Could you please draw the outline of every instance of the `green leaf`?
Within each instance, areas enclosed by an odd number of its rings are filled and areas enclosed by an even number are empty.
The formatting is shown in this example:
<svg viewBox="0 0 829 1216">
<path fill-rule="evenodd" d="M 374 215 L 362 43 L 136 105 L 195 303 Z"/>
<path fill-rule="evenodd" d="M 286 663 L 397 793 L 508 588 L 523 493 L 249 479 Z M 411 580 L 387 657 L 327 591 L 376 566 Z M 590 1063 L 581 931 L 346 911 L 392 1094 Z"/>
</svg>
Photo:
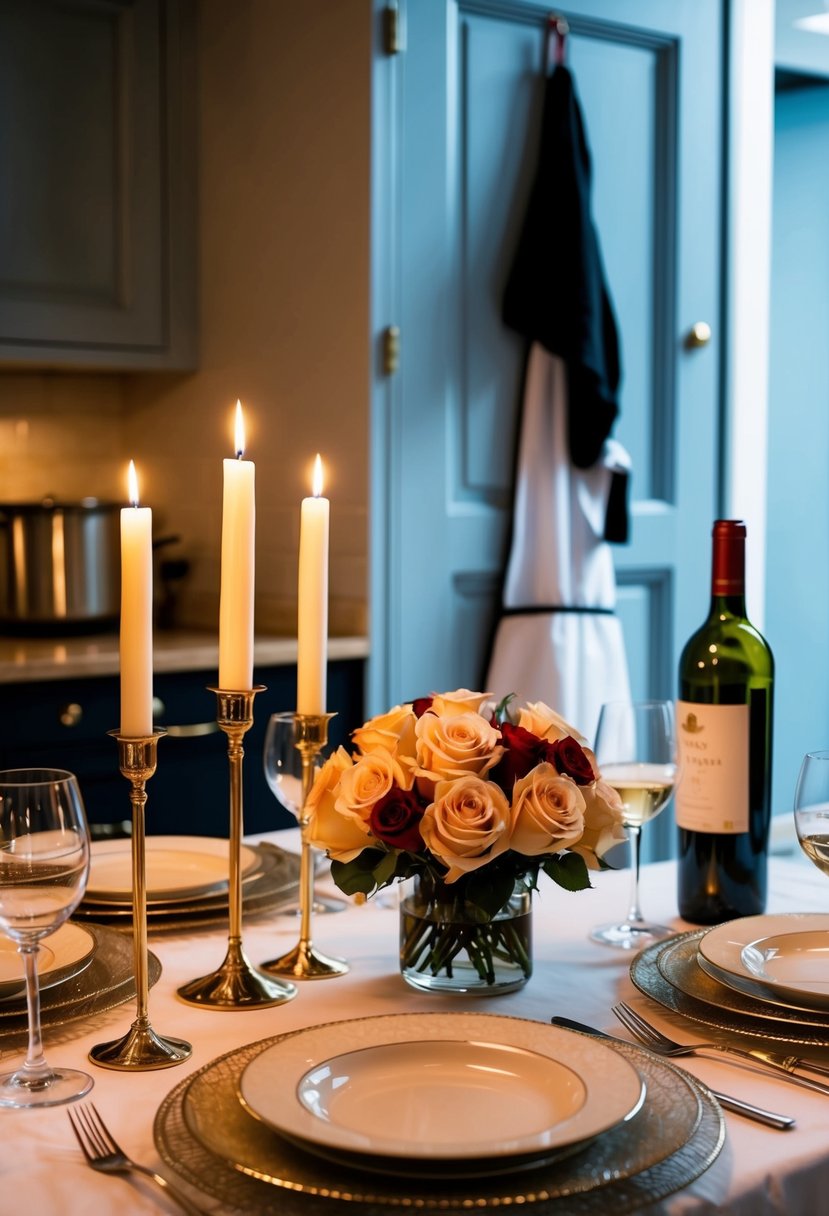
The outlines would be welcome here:
<svg viewBox="0 0 829 1216">
<path fill-rule="evenodd" d="M 589 872 L 583 857 L 576 853 L 568 852 L 551 856 L 544 861 L 542 867 L 545 873 L 559 885 L 566 890 L 573 892 L 586 889 L 592 886 L 589 877 Z"/>
<path fill-rule="evenodd" d="M 399 850 L 392 850 L 383 855 L 379 863 L 375 866 L 373 874 L 377 887 L 386 885 L 392 881 L 396 873 L 399 856 Z"/>
<path fill-rule="evenodd" d="M 506 719 L 508 719 L 509 706 L 510 702 L 516 698 L 515 692 L 506 695 L 502 699 L 495 707 L 494 714 L 496 721 L 500 724 Z"/>
<path fill-rule="evenodd" d="M 347 895 L 361 893 L 368 895 L 374 891 L 377 884 L 374 875 L 374 870 L 383 860 L 386 855 L 381 849 L 365 849 L 354 859 L 347 863 L 331 860 L 331 876 L 337 887 Z"/>
</svg>

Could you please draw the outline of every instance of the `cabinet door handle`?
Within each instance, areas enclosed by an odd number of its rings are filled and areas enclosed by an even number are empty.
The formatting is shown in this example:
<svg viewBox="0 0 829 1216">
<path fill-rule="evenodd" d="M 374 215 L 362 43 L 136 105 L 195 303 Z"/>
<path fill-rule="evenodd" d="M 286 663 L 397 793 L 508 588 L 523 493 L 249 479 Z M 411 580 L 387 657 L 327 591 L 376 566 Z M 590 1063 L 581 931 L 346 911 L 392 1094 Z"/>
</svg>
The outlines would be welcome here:
<svg viewBox="0 0 829 1216">
<path fill-rule="evenodd" d="M 169 737 L 186 738 L 204 736 L 217 732 L 219 728 L 217 722 L 215 720 L 206 722 L 178 725 L 168 725 L 163 727 Z"/>
<path fill-rule="evenodd" d="M 83 714 L 82 706 L 77 703 L 69 703 L 60 708 L 58 716 L 60 722 L 64 727 L 71 728 L 77 726 L 81 721 Z"/>
</svg>

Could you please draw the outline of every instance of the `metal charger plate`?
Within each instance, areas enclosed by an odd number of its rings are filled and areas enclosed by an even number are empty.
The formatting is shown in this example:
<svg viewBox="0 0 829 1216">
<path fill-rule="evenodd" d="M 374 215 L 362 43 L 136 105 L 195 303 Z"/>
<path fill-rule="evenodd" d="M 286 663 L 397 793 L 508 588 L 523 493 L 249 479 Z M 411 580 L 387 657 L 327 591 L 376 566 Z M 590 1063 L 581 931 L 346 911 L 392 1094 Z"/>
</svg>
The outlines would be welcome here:
<svg viewBox="0 0 829 1216">
<path fill-rule="evenodd" d="M 253 916 L 275 911 L 283 904 L 297 897 L 299 880 L 299 855 L 288 853 L 266 842 L 254 847 L 260 859 L 260 868 L 242 883 L 243 915 Z M 173 932 L 227 924 L 228 899 L 225 891 L 219 894 L 192 901 L 148 906 L 147 914 L 148 930 L 153 933 Z M 76 919 L 128 929 L 132 923 L 132 907 L 117 908 L 82 902 L 75 914 Z"/>
<path fill-rule="evenodd" d="M 827 1047 L 827 1022 L 824 1016 L 816 1023 L 801 1021 L 806 1016 L 781 1010 L 777 1021 L 770 1011 L 770 1006 L 764 1004 L 765 1018 L 744 1012 L 745 998 L 734 992 L 729 1003 L 718 995 L 715 1006 L 696 996 L 688 995 L 660 970 L 659 962 L 662 952 L 687 946 L 695 952 L 697 943 L 706 930 L 698 930 L 676 936 L 649 946 L 633 959 L 630 966 L 630 978 L 638 989 L 664 1007 L 690 1020 L 727 1033 L 747 1036 L 765 1042 L 778 1042 L 796 1046 Z"/>
<path fill-rule="evenodd" d="M 74 1020 L 86 1018 L 115 1007 L 135 997 L 133 942 L 131 938 L 118 931 L 102 926 L 89 927 L 97 941 L 97 948 L 91 964 L 78 974 L 59 985 L 44 992 L 41 1001 L 41 1023 L 48 1042 L 48 1028 L 63 1025 Z M 0 1049 L 11 1049 L 26 1040 L 28 1027 L 26 1010 L 0 1008 Z M 150 986 L 154 985 L 161 974 L 161 962 L 149 951 L 148 972 Z"/>
<path fill-rule="evenodd" d="M 708 1091 L 689 1075 L 633 1045 L 614 1045 L 639 1071 L 648 1089 L 641 1112 L 570 1156 L 503 1177 L 454 1180 L 419 1180 L 376 1176 L 300 1151 L 248 1115 L 237 1098 L 240 1073 L 255 1056 L 288 1034 L 244 1046 L 213 1060 L 173 1089 L 157 1111 L 154 1127 L 155 1142 L 164 1161 L 193 1187 L 221 1201 L 223 1212 L 246 1216 L 272 1212 L 286 1216 L 331 1213 L 331 1201 L 361 1203 L 365 1216 L 393 1207 L 447 1211 L 566 1202 L 568 1215 L 595 1216 L 636 1211 L 690 1184 L 714 1162 L 724 1143 L 725 1129 L 722 1113 Z M 220 1150 L 213 1151 L 193 1132 L 193 1125 Z"/>
</svg>

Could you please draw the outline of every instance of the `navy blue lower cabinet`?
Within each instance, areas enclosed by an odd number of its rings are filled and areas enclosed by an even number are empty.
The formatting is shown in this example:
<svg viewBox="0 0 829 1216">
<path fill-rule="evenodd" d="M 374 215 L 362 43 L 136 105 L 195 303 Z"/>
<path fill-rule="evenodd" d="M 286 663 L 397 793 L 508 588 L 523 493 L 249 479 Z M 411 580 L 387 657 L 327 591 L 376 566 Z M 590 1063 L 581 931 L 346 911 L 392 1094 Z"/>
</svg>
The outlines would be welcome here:
<svg viewBox="0 0 829 1216">
<path fill-rule="evenodd" d="M 0 718 L 4 725 L 0 742 L 0 768 L 43 766 L 65 768 L 78 776 L 90 824 L 113 824 L 130 819 L 129 785 L 118 769 L 118 745 L 106 732 L 117 727 L 120 714 L 118 677 L 97 678 L 0 685 Z M 207 689 L 216 681 L 215 671 L 155 675 L 154 694 L 163 705 L 156 724 L 172 730 L 159 741 L 157 772 L 147 784 L 146 829 L 151 834 L 226 836 L 229 828 L 229 776 L 226 736 L 215 727 L 216 695 Z M 296 667 L 257 668 L 254 679 L 267 688 L 254 699 L 254 725 L 244 737 L 244 831 L 250 833 L 295 826 L 296 819 L 279 804 L 264 780 L 263 745 L 269 715 L 294 708 L 296 701 Z M 363 722 L 364 659 L 332 660 L 328 668 L 328 708 L 335 715 L 328 729 L 332 747 L 348 743 L 350 733 Z"/>
</svg>

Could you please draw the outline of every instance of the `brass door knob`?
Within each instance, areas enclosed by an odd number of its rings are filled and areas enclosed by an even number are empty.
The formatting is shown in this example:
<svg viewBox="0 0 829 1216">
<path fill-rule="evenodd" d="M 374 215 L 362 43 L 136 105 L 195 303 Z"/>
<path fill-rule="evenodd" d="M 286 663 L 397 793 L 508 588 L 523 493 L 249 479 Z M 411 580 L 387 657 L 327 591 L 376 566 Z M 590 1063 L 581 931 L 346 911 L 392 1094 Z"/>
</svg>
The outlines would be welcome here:
<svg viewBox="0 0 829 1216">
<path fill-rule="evenodd" d="M 694 324 L 687 333 L 685 341 L 685 345 L 687 349 L 696 349 L 707 345 L 711 339 L 712 335 L 712 331 L 710 325 L 703 320 Z"/>
</svg>

